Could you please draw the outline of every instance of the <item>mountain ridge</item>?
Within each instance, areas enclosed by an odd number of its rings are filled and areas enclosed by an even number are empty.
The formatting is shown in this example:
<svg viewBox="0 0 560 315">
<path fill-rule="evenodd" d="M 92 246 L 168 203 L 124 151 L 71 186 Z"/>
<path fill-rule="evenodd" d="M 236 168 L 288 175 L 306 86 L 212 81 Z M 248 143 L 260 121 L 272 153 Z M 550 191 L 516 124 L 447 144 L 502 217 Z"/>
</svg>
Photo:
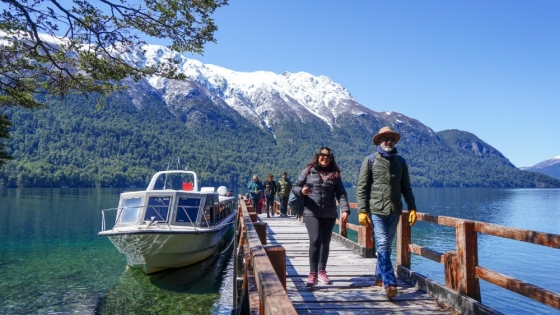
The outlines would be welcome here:
<svg viewBox="0 0 560 315">
<path fill-rule="evenodd" d="M 15 157 L 0 170 L 0 187 L 51 187 L 62 186 L 101 187 L 142 186 L 153 172 L 165 169 L 171 156 L 179 157 L 210 183 L 228 183 L 243 186 L 252 174 L 278 174 L 287 170 L 293 179 L 307 164 L 316 150 L 325 144 L 333 149 L 338 163 L 344 173 L 343 180 L 347 186 L 355 183 L 362 159 L 375 150 L 371 140 L 381 127 L 389 126 L 403 136 L 397 147 L 401 155 L 407 159 L 413 185 L 429 187 L 560 187 L 560 182 L 547 176 L 517 169 L 498 151 L 471 133 L 455 130 L 436 132 L 416 119 L 391 111 L 377 112 L 363 106 L 353 99 L 347 89 L 324 76 L 316 77 L 304 72 L 276 74 L 265 71 L 242 73 L 188 59 L 157 46 L 149 46 L 144 54 L 128 55 L 129 61 L 142 65 L 156 62 L 158 58 L 175 58 L 187 79 L 180 81 L 151 77 L 137 81 L 125 80 L 128 90 L 109 96 L 104 108 L 97 110 L 91 101 L 79 96 L 71 96 L 64 100 L 46 96 L 49 109 L 30 111 L 20 108 L 0 109 L 0 113 L 8 115 L 13 122 L 12 137 L 7 143 L 8 153 Z"/>
<path fill-rule="evenodd" d="M 521 167 L 520 169 L 528 171 L 533 172 L 544 174 L 560 180 L 560 155 L 540 162 L 532 166 L 528 167 Z"/>
</svg>

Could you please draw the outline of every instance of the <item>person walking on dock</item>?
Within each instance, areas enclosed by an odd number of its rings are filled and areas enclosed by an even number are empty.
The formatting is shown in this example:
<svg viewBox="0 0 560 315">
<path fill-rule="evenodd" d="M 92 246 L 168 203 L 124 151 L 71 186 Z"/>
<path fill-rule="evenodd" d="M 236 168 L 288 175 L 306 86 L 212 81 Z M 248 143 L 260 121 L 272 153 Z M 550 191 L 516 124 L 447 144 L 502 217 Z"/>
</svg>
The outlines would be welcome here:
<svg viewBox="0 0 560 315">
<path fill-rule="evenodd" d="M 267 217 L 271 217 L 270 216 L 271 211 L 273 216 L 274 214 L 274 203 L 277 186 L 276 182 L 274 181 L 274 177 L 272 174 L 268 174 L 267 182 L 266 180 L 264 183 L 264 191 L 266 199 L 266 209 Z"/>
<path fill-rule="evenodd" d="M 350 211 L 346 192 L 341 179 L 340 170 L 335 161 L 334 155 L 331 149 L 327 147 L 322 147 L 315 154 L 312 160 L 296 180 L 292 189 L 294 195 L 304 199 L 304 222 L 308 232 L 309 240 L 309 253 L 310 271 L 306 285 L 311 288 L 317 285 L 319 281 L 326 284 L 331 284 L 331 281 L 327 275 L 326 268 L 329 252 L 332 233 L 337 217 L 337 199 L 340 206 L 341 220 L 347 222 Z"/>
<path fill-rule="evenodd" d="M 247 187 L 253 208 L 255 212 L 259 213 L 259 201 L 264 188 L 262 184 L 257 175 L 253 175 L 252 180 L 248 185 Z"/>
<path fill-rule="evenodd" d="M 280 212 L 282 217 L 287 215 L 287 207 L 290 191 L 291 193 L 292 188 L 292 184 L 290 180 L 288 178 L 288 174 L 285 172 L 283 172 L 281 178 L 277 183 L 277 189 L 276 189 L 278 197 L 281 203 Z"/>
<path fill-rule="evenodd" d="M 397 283 L 391 259 L 391 247 L 403 207 L 402 198 L 403 196 L 409 210 L 409 222 L 412 227 L 416 221 L 416 210 L 415 199 L 410 184 L 408 169 L 405 159 L 398 155 L 395 145 L 402 137 L 387 126 L 380 129 L 372 140 L 377 149 L 375 153 L 364 158 L 360 170 L 357 188 L 357 202 L 359 222 L 362 226 L 373 225 L 377 255 L 377 264 L 375 273 L 376 283 L 385 287 L 387 297 L 391 300 L 397 293 Z"/>
</svg>

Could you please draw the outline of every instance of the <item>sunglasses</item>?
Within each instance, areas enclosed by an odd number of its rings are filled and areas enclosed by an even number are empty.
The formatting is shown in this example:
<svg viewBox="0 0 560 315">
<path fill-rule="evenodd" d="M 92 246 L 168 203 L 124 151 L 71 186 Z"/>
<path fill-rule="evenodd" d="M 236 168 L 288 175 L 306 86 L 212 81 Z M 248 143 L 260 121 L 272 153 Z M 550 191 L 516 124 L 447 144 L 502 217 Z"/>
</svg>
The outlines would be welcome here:
<svg viewBox="0 0 560 315">
<path fill-rule="evenodd" d="M 396 139 L 393 137 L 384 137 L 380 138 L 381 142 L 395 142 Z"/>
<path fill-rule="evenodd" d="M 325 158 L 329 158 L 330 160 L 330 154 L 327 154 L 321 153 L 320 152 L 319 157 Z"/>
</svg>

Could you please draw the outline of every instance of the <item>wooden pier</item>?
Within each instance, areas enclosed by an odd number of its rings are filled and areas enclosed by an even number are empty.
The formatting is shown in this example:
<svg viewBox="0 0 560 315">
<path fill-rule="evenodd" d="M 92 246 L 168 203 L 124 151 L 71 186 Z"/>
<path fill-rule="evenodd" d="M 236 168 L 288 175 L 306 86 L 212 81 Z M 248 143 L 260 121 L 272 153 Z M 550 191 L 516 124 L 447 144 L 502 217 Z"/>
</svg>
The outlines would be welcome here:
<svg viewBox="0 0 560 315">
<path fill-rule="evenodd" d="M 384 288 L 376 285 L 373 277 L 376 262 L 376 258 L 362 258 L 334 240 L 331 244 L 330 254 L 327 268 L 327 272 L 333 283 L 329 285 L 320 283 L 310 291 L 305 285 L 309 271 L 307 232 L 304 224 L 293 217 L 273 217 L 269 219 L 261 216 L 262 220 L 267 224 L 267 245 L 280 245 L 284 247 L 286 255 L 286 292 L 295 309 L 298 314 L 445 314 L 458 314 L 455 310 L 439 304 L 436 299 L 410 284 L 399 280 L 398 285 L 399 293 L 393 300 L 389 301 L 386 296 Z"/>
<path fill-rule="evenodd" d="M 479 278 L 560 310 L 560 294 L 515 279 L 478 265 L 477 250 L 477 233 L 483 233 L 560 249 L 560 235 L 521 230 L 497 225 L 448 217 L 440 217 L 418 212 L 418 220 L 455 227 L 457 232 L 457 250 L 442 253 L 413 244 L 407 218 L 409 213 L 404 212 L 397 233 L 397 258 L 395 266 L 399 293 L 391 300 L 387 299 L 384 288 L 375 285 L 373 276 L 375 271 L 374 245 L 371 228 L 349 224 L 340 227 L 340 234 L 334 232 L 326 271 L 333 282 L 330 286 L 320 283 L 310 290 L 305 285 L 309 271 L 307 232 L 304 223 L 291 216 L 266 218 L 266 214 L 257 216 L 249 205 L 240 197 L 239 202 L 239 217 L 236 236 L 236 258 L 235 269 L 238 277 L 234 294 L 234 306 L 236 314 L 488 314 L 502 314 L 480 303 Z M 417 254 L 445 265 L 445 286 L 426 278 L 410 269 L 411 254 Z M 348 228 L 358 233 L 358 243 L 346 238 Z"/>
</svg>

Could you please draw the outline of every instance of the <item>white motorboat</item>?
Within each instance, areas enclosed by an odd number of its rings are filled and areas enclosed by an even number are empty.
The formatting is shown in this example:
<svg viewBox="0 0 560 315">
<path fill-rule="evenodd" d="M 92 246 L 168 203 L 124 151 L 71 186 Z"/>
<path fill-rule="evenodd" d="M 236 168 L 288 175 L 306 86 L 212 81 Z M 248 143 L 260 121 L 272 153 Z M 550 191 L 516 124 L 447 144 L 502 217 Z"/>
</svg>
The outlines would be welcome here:
<svg viewBox="0 0 560 315">
<path fill-rule="evenodd" d="M 236 199 L 232 196 L 227 196 L 227 190 L 223 185 L 215 191 L 214 187 L 203 187 L 199 189 L 196 172 L 175 170 L 158 172 L 154 175 L 145 191 L 127 192 L 121 193 L 118 208 L 102 210 L 102 230 L 99 235 L 108 237 L 118 250 L 125 255 L 129 266 L 140 269 L 148 274 L 165 269 L 186 266 L 203 260 L 213 255 L 215 251 L 235 222 L 237 210 Z M 109 214 L 115 215 L 114 226 L 110 229 L 106 229 L 105 221 Z"/>
</svg>

